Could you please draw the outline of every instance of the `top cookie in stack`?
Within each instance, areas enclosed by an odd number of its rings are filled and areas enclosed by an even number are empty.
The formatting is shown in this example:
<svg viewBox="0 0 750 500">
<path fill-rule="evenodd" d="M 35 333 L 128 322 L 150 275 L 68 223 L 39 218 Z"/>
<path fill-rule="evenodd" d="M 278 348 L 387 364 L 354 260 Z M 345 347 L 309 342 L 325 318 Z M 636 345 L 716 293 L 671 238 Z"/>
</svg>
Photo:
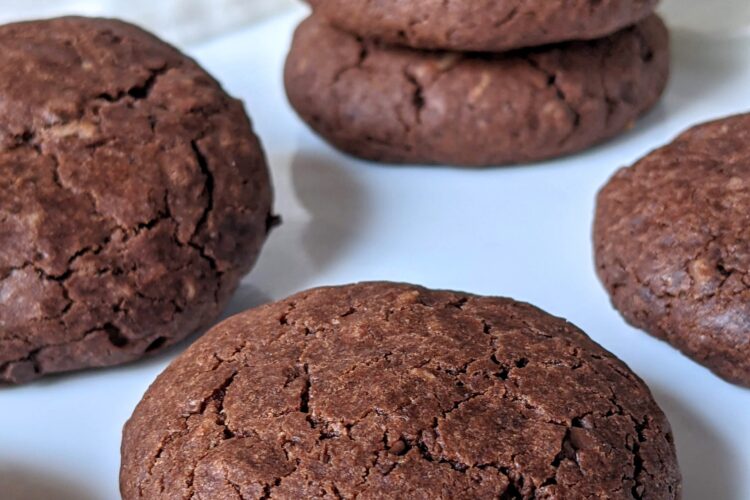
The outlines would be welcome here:
<svg viewBox="0 0 750 500">
<path fill-rule="evenodd" d="M 656 103 L 665 88 L 669 71 L 669 42 L 666 27 L 653 12 L 655 0 L 497 1 L 447 2 L 435 0 L 416 1 L 310 0 L 314 13 L 298 27 L 284 73 L 287 93 L 294 108 L 311 127 L 336 147 L 355 156 L 382 162 L 484 166 L 536 161 L 579 151 L 619 134 Z"/>
<path fill-rule="evenodd" d="M 400 0 L 383 0 L 374 2 L 365 0 L 309 0 L 314 9 L 334 26 L 360 36 L 382 40 L 389 43 L 422 49 L 499 52 L 573 40 L 589 40 L 604 37 L 644 19 L 652 13 L 658 0 L 470 0 L 448 2 L 441 0 L 404 1 Z"/>
</svg>

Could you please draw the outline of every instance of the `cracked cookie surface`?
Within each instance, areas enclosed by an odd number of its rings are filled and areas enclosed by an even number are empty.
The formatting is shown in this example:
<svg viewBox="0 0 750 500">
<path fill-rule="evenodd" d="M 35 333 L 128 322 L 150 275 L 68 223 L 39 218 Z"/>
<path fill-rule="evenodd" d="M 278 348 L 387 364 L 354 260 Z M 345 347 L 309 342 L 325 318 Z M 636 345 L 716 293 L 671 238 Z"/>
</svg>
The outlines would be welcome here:
<svg viewBox="0 0 750 500">
<path fill-rule="evenodd" d="M 680 135 L 674 142 L 650 154 L 631 167 L 620 170 L 601 191 L 598 197 L 594 235 L 597 271 L 615 306 L 630 323 L 668 342 L 696 361 L 733 383 L 750 386 L 750 225 L 747 220 L 750 209 L 750 114 L 744 114 L 697 126 Z"/>
<path fill-rule="evenodd" d="M 341 29 L 366 38 L 375 38 L 394 44 L 423 49 L 440 49 L 462 51 L 502 52 L 509 50 L 574 40 L 587 40 L 603 37 L 643 19 L 653 12 L 658 0 L 482 0 L 460 1 L 434 0 L 403 1 L 399 0 L 308 0 L 316 12 Z"/>
<path fill-rule="evenodd" d="M 229 318 L 196 342 L 155 380 L 136 409 L 123 432 L 120 485 L 123 498 L 243 499 L 258 498 L 619 498 L 666 499 L 680 497 L 681 485 L 670 427 L 644 383 L 621 362 L 571 324 L 529 305 L 506 299 L 427 289 L 406 284 L 364 283 L 355 285 L 310 290 Z"/>
<path fill-rule="evenodd" d="M 135 26 L 113 20 L 70 17 L 0 26 L 0 68 L 0 125 L 0 382 L 22 383 L 48 373 L 123 363 L 168 346 L 214 319 L 255 260 L 266 235 L 272 196 L 264 155 L 241 103 L 227 96 L 217 82 L 186 56 Z"/>
<path fill-rule="evenodd" d="M 350 154 L 375 161 L 480 166 L 536 161 L 579 151 L 618 134 L 657 102 L 667 83 L 669 68 L 669 43 L 665 25 L 655 16 L 605 39 L 494 55 L 431 52 L 389 47 L 360 39 L 331 27 L 316 15 L 304 21 L 297 29 L 285 68 L 285 85 L 290 102 L 305 122 L 333 145 Z"/>
</svg>

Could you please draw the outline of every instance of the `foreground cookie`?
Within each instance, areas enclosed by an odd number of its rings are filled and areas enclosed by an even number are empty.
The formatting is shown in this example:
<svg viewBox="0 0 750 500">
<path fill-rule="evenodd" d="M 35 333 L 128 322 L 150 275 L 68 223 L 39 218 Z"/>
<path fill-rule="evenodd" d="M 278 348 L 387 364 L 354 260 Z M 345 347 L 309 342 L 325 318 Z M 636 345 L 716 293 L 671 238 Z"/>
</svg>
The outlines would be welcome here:
<svg viewBox="0 0 750 500">
<path fill-rule="evenodd" d="M 23 382 L 47 373 L 122 363 L 169 345 L 213 320 L 256 258 L 266 234 L 272 195 L 264 156 L 240 102 L 229 98 L 209 75 L 182 54 L 140 29 L 117 21 L 77 18 L 49 20 L 0 26 L 0 286 L 0 382 Z"/>
<path fill-rule="evenodd" d="M 421 287 L 388 283 L 367 283 L 302 292 L 289 299 L 242 313 L 217 326 L 187 350 L 151 386 L 124 429 L 120 483 L 123 498 L 368 498 L 680 498 L 681 485 L 670 427 L 644 383 L 623 364 L 572 325 L 531 306 L 506 299 L 427 290 Z"/>
<path fill-rule="evenodd" d="M 598 199 L 594 235 L 597 270 L 615 305 L 629 322 L 670 343 L 692 358 L 732 382 L 750 387 L 750 226 L 747 219 L 750 208 L 750 117 L 750 113 L 698 126 L 681 135 L 671 144 L 652 153 L 632 167 L 619 171 L 600 192 Z"/>
<path fill-rule="evenodd" d="M 657 5 L 657 0 L 578 0 L 574 2 L 564 2 L 560 0 L 477 0 L 454 2 L 435 0 L 402 1 L 398 0 L 307 0 L 316 11 L 340 28 L 366 38 L 377 38 L 391 43 L 418 48 L 497 52 L 564 41 L 600 38 L 639 21 L 649 15 Z"/>
<path fill-rule="evenodd" d="M 457 53 L 436 53 L 383 47 L 331 28 L 318 17 L 311 17 L 298 28 L 286 65 L 285 80 L 289 101 L 306 122 L 333 145 L 353 155 L 382 162 L 429 163 L 480 166 L 539 160 L 581 150 L 619 133 L 655 104 L 667 82 L 669 61 L 667 29 L 657 17 L 651 17 L 636 26 L 600 41 L 575 43 L 505 55 L 461 55 Z"/>
</svg>

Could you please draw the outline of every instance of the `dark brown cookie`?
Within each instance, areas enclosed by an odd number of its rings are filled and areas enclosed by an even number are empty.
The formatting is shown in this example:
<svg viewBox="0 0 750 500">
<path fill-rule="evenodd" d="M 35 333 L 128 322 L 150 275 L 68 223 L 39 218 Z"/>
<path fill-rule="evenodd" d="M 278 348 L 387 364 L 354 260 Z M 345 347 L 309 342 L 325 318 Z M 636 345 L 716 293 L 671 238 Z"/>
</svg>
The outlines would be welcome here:
<svg viewBox="0 0 750 500">
<path fill-rule="evenodd" d="M 400 0 L 308 0 L 316 12 L 329 19 L 331 23 L 340 28 L 366 38 L 375 38 L 392 43 L 416 48 L 498 52 L 572 40 L 587 40 L 603 37 L 641 20 L 653 12 L 658 0 L 576 0 L 563 2 L 559 0 L 479 0 L 447 2 L 443 0 L 404 1 Z"/>
<path fill-rule="evenodd" d="M 120 482 L 123 499 L 154 498 L 560 498 L 661 499 L 680 498 L 681 484 L 670 427 L 644 383 L 621 362 L 568 322 L 514 300 L 431 290 L 405 284 L 365 283 L 340 287 L 316 289 L 240 314 L 218 325 L 181 355 L 151 386 L 124 428 Z"/>
<path fill-rule="evenodd" d="M 601 191 L 598 198 L 594 236 L 597 270 L 616 307 L 630 323 L 670 343 L 695 360 L 731 382 L 750 387 L 750 223 L 750 113 L 698 126 L 684 133 L 672 143 L 652 153 L 631 167 L 620 170 Z"/>
<path fill-rule="evenodd" d="M 363 158 L 394 163 L 429 163 L 482 166 L 539 160 L 579 151 L 620 133 L 638 117 L 656 103 L 665 86 L 669 73 L 668 34 L 661 20 L 654 16 L 609 38 L 500 55 L 438 53 L 386 47 L 361 40 L 329 26 L 318 17 L 308 18 L 298 29 L 286 64 L 285 81 L 290 103 L 313 129 L 339 149 Z"/>
<path fill-rule="evenodd" d="M 213 320 L 255 260 L 266 235 L 272 195 L 264 155 L 240 102 L 227 96 L 216 81 L 184 55 L 139 28 L 110 19 L 62 18 L 0 26 L 0 259 L 0 382 L 23 382 L 48 373 L 122 363 L 168 346 Z"/>
</svg>

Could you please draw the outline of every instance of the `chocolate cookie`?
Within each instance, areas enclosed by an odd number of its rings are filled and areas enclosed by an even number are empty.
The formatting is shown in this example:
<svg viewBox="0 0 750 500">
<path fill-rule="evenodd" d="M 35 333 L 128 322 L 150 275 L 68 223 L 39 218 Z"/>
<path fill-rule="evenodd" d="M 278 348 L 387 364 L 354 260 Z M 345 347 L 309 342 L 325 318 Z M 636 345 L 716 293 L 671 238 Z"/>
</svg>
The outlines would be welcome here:
<svg viewBox="0 0 750 500">
<path fill-rule="evenodd" d="M 698 126 L 682 134 L 671 144 L 652 153 L 631 167 L 620 170 L 601 191 L 598 197 L 594 235 L 597 270 L 616 307 L 630 323 L 670 343 L 695 360 L 731 382 L 750 386 L 750 225 L 747 220 L 750 209 L 750 113 Z"/>
<path fill-rule="evenodd" d="M 366 38 L 376 38 L 392 43 L 416 48 L 498 52 L 571 40 L 585 40 L 603 37 L 643 19 L 653 12 L 658 0 L 579 0 L 564 2 L 557 0 L 477 0 L 453 2 L 437 0 L 404 1 L 400 0 L 308 0 L 316 12 L 327 18 L 337 27 Z"/>
<path fill-rule="evenodd" d="M 497 55 L 438 53 L 381 46 L 334 29 L 317 17 L 308 18 L 297 30 L 285 70 L 286 89 L 291 104 L 312 128 L 341 150 L 366 159 L 398 163 L 430 163 L 481 166 L 534 161 L 579 151 L 620 133 L 657 101 L 667 82 L 669 63 L 667 30 L 656 16 L 605 39 Z"/>
<path fill-rule="evenodd" d="M 365 283 L 349 286 L 314 289 L 238 315 L 217 326 L 182 354 L 151 386 L 124 428 L 120 485 L 123 498 L 408 498 L 680 498 L 681 484 L 670 427 L 644 383 L 621 362 L 572 325 L 531 306 L 507 299 L 429 290 L 416 286 L 388 283 Z"/>
<path fill-rule="evenodd" d="M 118 21 L 72 17 L 0 26 L 0 255 L 0 382 L 23 382 L 48 373 L 122 363 L 168 346 L 213 320 L 255 260 L 266 235 L 272 196 L 264 155 L 240 102 L 228 97 L 217 82 L 186 56 L 140 29 Z"/>
</svg>

